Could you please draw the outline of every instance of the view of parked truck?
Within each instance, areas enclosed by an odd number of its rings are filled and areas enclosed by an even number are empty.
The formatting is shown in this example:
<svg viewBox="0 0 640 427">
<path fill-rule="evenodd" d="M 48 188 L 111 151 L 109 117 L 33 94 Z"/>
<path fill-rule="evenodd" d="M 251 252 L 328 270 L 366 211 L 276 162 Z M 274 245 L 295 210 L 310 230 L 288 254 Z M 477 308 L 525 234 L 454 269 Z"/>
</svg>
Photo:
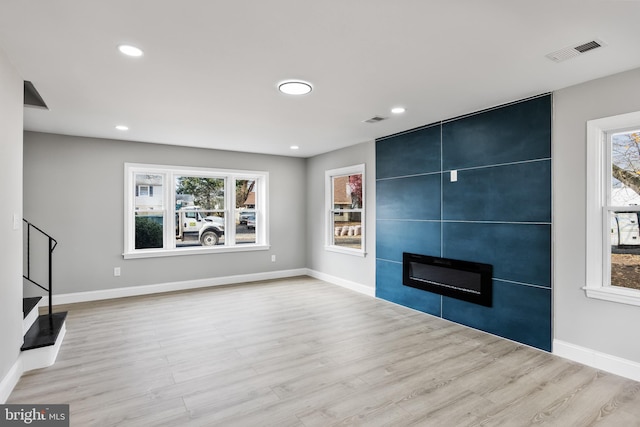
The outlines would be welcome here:
<svg viewBox="0 0 640 427">
<path fill-rule="evenodd" d="M 255 179 L 234 179 L 232 188 L 226 188 L 226 179 L 217 177 L 204 177 L 183 175 L 174 177 L 175 192 L 174 209 L 167 209 L 165 185 L 166 183 L 162 175 L 136 174 L 135 179 L 135 249 L 156 249 L 195 246 L 213 247 L 219 245 L 256 244 L 256 206 Z M 235 187 L 235 193 L 231 197 L 235 205 L 230 205 L 228 195 Z M 175 228 L 175 233 L 171 233 L 171 228 Z M 175 238 L 167 234 L 175 234 Z"/>
<path fill-rule="evenodd" d="M 622 248 L 629 247 L 640 246 L 640 237 L 639 212 L 615 212 L 611 218 L 611 246 Z"/>
<path fill-rule="evenodd" d="M 216 215 L 203 216 L 210 212 L 206 212 L 197 206 L 181 207 L 176 213 L 176 243 L 188 244 L 197 241 L 203 246 L 213 246 L 217 245 L 224 234 L 224 218 Z"/>
</svg>

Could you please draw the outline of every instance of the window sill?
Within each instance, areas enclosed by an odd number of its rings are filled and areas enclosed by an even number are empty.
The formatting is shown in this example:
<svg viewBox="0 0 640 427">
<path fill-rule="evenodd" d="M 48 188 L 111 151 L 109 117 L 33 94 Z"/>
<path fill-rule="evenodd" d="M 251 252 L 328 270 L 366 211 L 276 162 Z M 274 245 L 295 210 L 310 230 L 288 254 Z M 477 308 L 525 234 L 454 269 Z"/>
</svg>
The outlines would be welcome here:
<svg viewBox="0 0 640 427">
<path fill-rule="evenodd" d="M 127 252 L 123 253 L 123 259 L 130 259 L 151 258 L 193 255 L 201 255 L 217 253 L 250 252 L 248 251 L 262 251 L 270 249 L 270 245 L 251 245 L 247 244 L 243 245 L 231 246 L 227 247 L 222 245 L 210 248 L 205 248 L 199 247 L 162 250 L 155 250 L 151 249 L 147 250 L 141 250 L 134 252 Z"/>
<path fill-rule="evenodd" d="M 336 246 L 327 246 L 329 245 L 325 246 L 325 250 L 327 251 L 339 253 L 356 256 L 362 257 L 366 257 L 366 252 L 362 250 L 358 250 L 354 249 L 344 248 Z"/>
<path fill-rule="evenodd" d="M 597 299 L 620 303 L 637 306 L 640 306 L 640 290 L 630 289 L 612 286 L 610 287 L 585 287 L 581 288 L 584 290 L 587 297 Z"/>
</svg>

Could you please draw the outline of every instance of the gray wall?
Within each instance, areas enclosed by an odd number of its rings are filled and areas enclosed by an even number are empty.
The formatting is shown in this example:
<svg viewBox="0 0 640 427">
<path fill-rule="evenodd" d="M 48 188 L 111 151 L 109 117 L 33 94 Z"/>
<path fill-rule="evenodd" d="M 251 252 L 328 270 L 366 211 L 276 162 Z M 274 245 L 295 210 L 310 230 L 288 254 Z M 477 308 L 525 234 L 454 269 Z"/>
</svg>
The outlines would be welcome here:
<svg viewBox="0 0 640 427">
<path fill-rule="evenodd" d="M 13 223 L 14 213 L 21 219 L 22 211 L 22 171 L 23 167 L 22 156 L 23 100 L 23 81 L 0 49 L 0 193 L 2 199 L 0 203 L 0 240 L 3 246 L 0 261 L 0 379 L 1 382 L 17 360 L 22 342 L 22 233 L 18 230 L 14 230 Z"/>
<path fill-rule="evenodd" d="M 121 141 L 24 132 L 24 216 L 50 234 L 60 242 L 54 254 L 54 283 L 57 294 L 61 294 L 202 279 L 303 268 L 305 267 L 305 241 L 306 209 L 304 197 L 306 175 L 304 159 Z M 251 170 L 265 170 L 269 172 L 270 251 L 209 254 L 123 260 L 123 183 L 125 162 Z M 114 277 L 113 269 L 121 266 L 121 277 Z M 277 262 L 271 263 L 271 254 L 277 255 Z"/>
<path fill-rule="evenodd" d="M 321 155 L 307 159 L 307 186 L 306 190 L 308 211 L 307 241 L 307 267 L 318 272 L 362 285 L 371 289 L 371 295 L 375 287 L 375 207 L 376 203 L 375 194 L 375 143 L 371 141 Z M 338 168 L 350 166 L 365 163 L 365 190 L 366 228 L 365 245 L 366 257 L 361 257 L 328 251 L 324 250 L 326 229 L 325 202 L 325 171 Z"/>
<path fill-rule="evenodd" d="M 553 159 L 554 253 L 553 257 L 554 273 L 554 331 L 555 339 L 640 363 L 640 347 L 635 329 L 640 323 L 640 307 L 587 298 L 581 288 L 585 285 L 586 173 L 586 121 L 640 110 L 640 69 L 592 81 L 554 92 Z"/>
</svg>

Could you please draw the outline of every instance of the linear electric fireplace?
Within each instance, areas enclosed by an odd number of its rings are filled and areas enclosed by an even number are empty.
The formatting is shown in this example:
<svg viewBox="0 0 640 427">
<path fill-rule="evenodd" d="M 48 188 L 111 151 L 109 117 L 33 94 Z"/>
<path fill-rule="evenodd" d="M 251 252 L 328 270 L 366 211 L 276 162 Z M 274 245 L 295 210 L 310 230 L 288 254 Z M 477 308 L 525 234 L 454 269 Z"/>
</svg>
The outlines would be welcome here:
<svg viewBox="0 0 640 427">
<path fill-rule="evenodd" d="M 492 306 L 492 266 L 487 264 L 407 253 L 403 253 L 403 284 L 412 287 L 490 307 Z"/>
</svg>

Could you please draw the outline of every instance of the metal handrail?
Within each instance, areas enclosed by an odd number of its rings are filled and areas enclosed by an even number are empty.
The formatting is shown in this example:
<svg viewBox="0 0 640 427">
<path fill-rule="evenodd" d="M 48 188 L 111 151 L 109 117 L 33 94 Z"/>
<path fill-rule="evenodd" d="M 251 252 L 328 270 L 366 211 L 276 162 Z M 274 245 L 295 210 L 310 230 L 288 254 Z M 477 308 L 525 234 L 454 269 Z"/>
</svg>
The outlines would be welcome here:
<svg viewBox="0 0 640 427">
<path fill-rule="evenodd" d="M 51 316 L 52 312 L 52 254 L 58 243 L 53 237 L 25 219 L 22 220 L 27 224 L 27 274 L 22 277 L 34 284 L 47 292 L 48 292 L 48 302 L 49 316 Z M 48 288 L 47 288 L 30 278 L 31 268 L 31 252 L 30 248 L 31 242 L 31 229 L 34 229 L 49 239 L 48 260 Z"/>
</svg>

